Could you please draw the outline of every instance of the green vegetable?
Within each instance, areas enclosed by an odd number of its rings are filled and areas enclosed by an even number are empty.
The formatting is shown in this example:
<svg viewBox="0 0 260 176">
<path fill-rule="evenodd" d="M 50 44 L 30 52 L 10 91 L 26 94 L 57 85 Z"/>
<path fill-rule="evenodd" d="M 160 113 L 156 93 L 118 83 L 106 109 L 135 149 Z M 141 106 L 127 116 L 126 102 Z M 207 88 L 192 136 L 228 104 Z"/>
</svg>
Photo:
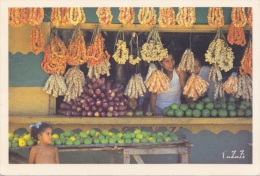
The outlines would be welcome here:
<svg viewBox="0 0 260 176">
<path fill-rule="evenodd" d="M 187 109 L 189 110 L 185 111 L 185 115 L 188 117 L 192 116 L 192 109 Z"/>
<path fill-rule="evenodd" d="M 235 110 L 236 106 L 234 103 L 229 103 L 227 106 L 227 110 Z"/>
<path fill-rule="evenodd" d="M 193 116 L 196 117 L 200 117 L 201 115 L 201 111 L 198 109 L 194 109 L 192 113 Z"/>
<path fill-rule="evenodd" d="M 206 103 L 207 103 L 212 101 L 210 97 L 205 97 L 201 100 Z"/>
<path fill-rule="evenodd" d="M 235 117 L 237 114 L 235 110 L 229 110 L 229 116 L 231 117 Z"/>
<path fill-rule="evenodd" d="M 226 109 L 227 107 L 227 103 L 222 103 L 221 106 L 221 108 Z"/>
<path fill-rule="evenodd" d="M 184 115 L 184 111 L 180 109 L 176 109 L 178 110 L 175 110 L 175 116 L 180 117 L 182 117 Z"/>
<path fill-rule="evenodd" d="M 237 115 L 240 117 L 244 116 L 245 114 L 245 110 L 244 109 L 240 109 L 240 107 L 237 111 Z"/>
<path fill-rule="evenodd" d="M 205 107 L 204 106 L 202 103 L 197 103 L 196 105 L 196 109 L 201 110 Z"/>
<path fill-rule="evenodd" d="M 175 110 L 179 109 L 179 104 L 175 103 L 174 102 L 171 106 L 171 109 Z"/>
<path fill-rule="evenodd" d="M 211 112 L 211 116 L 216 117 L 218 115 L 218 111 L 216 109 L 212 109 Z"/>
<path fill-rule="evenodd" d="M 252 116 L 252 110 L 250 109 L 246 109 L 245 114 L 246 117 Z"/>
<path fill-rule="evenodd" d="M 183 111 L 185 111 L 189 108 L 187 104 L 181 104 L 179 108 Z"/>
<path fill-rule="evenodd" d="M 164 108 L 163 111 L 163 115 L 167 116 L 167 112 L 171 109 L 171 106 L 168 106 Z"/>
<path fill-rule="evenodd" d="M 207 103 L 206 103 L 205 107 L 210 110 L 214 109 L 214 103 L 210 102 L 209 102 Z"/>
<path fill-rule="evenodd" d="M 209 109 L 203 109 L 202 112 L 202 116 L 205 117 L 209 117 L 211 113 Z"/>
<path fill-rule="evenodd" d="M 228 113 L 226 109 L 222 108 L 221 107 L 218 111 L 218 115 L 221 117 L 227 117 L 228 115 Z"/>
<path fill-rule="evenodd" d="M 251 106 L 251 103 L 249 101 L 245 100 L 241 101 L 241 104 L 243 104 L 247 106 L 247 108 Z"/>
<path fill-rule="evenodd" d="M 172 109 L 170 109 L 167 113 L 168 116 L 174 116 L 174 110 Z"/>
<path fill-rule="evenodd" d="M 230 102 L 235 102 L 236 101 L 235 97 L 231 96 L 230 96 L 228 100 Z"/>
<path fill-rule="evenodd" d="M 189 102 L 189 106 L 191 109 L 195 109 L 196 105 L 196 103 L 194 102 L 190 103 Z"/>
</svg>

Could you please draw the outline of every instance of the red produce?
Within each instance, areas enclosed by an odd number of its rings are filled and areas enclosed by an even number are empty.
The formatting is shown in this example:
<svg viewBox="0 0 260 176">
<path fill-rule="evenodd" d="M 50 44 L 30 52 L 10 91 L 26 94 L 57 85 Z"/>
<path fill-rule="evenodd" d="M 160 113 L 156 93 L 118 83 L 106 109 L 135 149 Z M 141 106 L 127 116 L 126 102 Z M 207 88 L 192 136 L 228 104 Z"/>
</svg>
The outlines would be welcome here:
<svg viewBox="0 0 260 176">
<path fill-rule="evenodd" d="M 90 110 L 90 106 L 88 106 L 84 107 L 85 110 L 88 111 Z"/>
<path fill-rule="evenodd" d="M 97 107 L 95 106 L 91 106 L 91 110 L 94 112 L 95 111 L 97 111 Z"/>
<path fill-rule="evenodd" d="M 108 107 L 108 103 L 107 102 L 103 102 L 102 104 L 102 108 L 105 109 L 109 108 Z"/>
<path fill-rule="evenodd" d="M 94 117 L 99 117 L 100 116 L 100 112 L 99 111 L 95 111 L 94 113 Z"/>
<path fill-rule="evenodd" d="M 83 117 L 87 116 L 87 111 L 83 110 L 81 114 Z"/>
<path fill-rule="evenodd" d="M 113 106 L 109 106 L 107 109 L 107 111 L 112 112 L 113 110 Z"/>
<path fill-rule="evenodd" d="M 63 101 L 60 105 L 61 110 L 62 109 L 69 110 L 73 107 L 72 106 L 64 102 Z"/>
<path fill-rule="evenodd" d="M 87 111 L 87 116 L 89 117 L 93 117 L 93 112 L 91 111 Z"/>
<path fill-rule="evenodd" d="M 76 111 L 72 111 L 71 114 L 74 116 L 81 116 L 81 112 Z"/>
<path fill-rule="evenodd" d="M 107 113 L 106 115 L 106 112 L 102 111 L 100 114 L 101 117 L 106 117 Z"/>
<path fill-rule="evenodd" d="M 107 112 L 106 116 L 107 114 L 107 117 L 112 117 L 113 115 L 113 113 L 111 112 Z"/>
</svg>

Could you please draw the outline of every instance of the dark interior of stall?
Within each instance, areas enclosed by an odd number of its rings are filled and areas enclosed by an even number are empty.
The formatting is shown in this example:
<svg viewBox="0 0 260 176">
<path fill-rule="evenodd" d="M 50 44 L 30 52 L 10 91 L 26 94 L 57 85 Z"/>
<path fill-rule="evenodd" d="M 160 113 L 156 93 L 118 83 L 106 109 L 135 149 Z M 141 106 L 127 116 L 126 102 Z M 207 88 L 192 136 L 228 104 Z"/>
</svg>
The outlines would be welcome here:
<svg viewBox="0 0 260 176">
<path fill-rule="evenodd" d="M 185 50 L 190 47 L 193 52 L 194 57 L 199 59 L 202 65 L 211 65 L 205 61 L 204 53 L 205 54 L 211 41 L 216 37 L 216 33 L 203 33 L 187 32 L 183 33 L 177 32 L 159 32 L 160 37 L 164 47 L 169 49 L 173 49 L 175 53 L 175 56 L 181 58 Z M 136 73 L 141 73 L 144 79 L 148 70 L 149 63 L 142 61 L 138 64 L 134 66 L 127 62 L 124 65 L 116 63 L 112 56 L 116 49 L 115 43 L 119 39 L 123 39 L 127 42 L 127 47 L 130 48 L 129 46 L 132 35 L 133 32 L 128 31 L 124 31 L 120 33 L 120 35 L 118 31 L 101 31 L 102 36 L 105 38 L 105 48 L 111 56 L 109 60 L 111 64 L 110 75 L 108 78 L 106 75 L 100 77 L 106 77 L 107 79 L 119 82 L 125 86 L 126 86 L 128 82 L 132 75 Z M 233 67 L 230 71 L 226 72 L 222 71 L 223 80 L 221 81 L 226 81 L 232 72 L 239 72 L 240 62 L 242 59 L 243 53 L 246 46 L 232 45 L 228 44 L 232 49 L 234 53 L 235 58 L 233 62 Z M 135 58 L 137 54 L 137 46 L 139 49 L 139 56 L 142 45 L 147 41 L 147 38 L 150 32 L 135 32 L 138 37 L 138 42 L 134 40 L 132 47 L 132 52 Z M 58 35 L 64 42 L 66 46 L 68 46 L 69 40 L 73 35 L 74 29 L 56 29 Z M 87 47 L 90 45 L 93 39 L 93 31 L 81 29 L 85 37 L 84 37 Z M 65 96 L 59 96 L 56 100 L 56 110 L 58 110 L 60 104 L 63 100 Z M 80 65 L 80 70 L 83 71 L 84 75 L 87 75 L 88 71 L 87 64 Z M 247 42 L 250 36 L 249 31 L 245 31 L 245 35 Z M 146 105 L 142 107 L 138 106 L 139 109 L 144 109 L 148 106 Z M 225 33 L 223 32 L 225 38 L 227 38 L 227 32 Z M 72 66 L 67 65 L 66 71 Z M 181 99 L 184 101 L 186 100 L 183 98 Z M 149 102 L 149 98 L 147 101 Z"/>
</svg>

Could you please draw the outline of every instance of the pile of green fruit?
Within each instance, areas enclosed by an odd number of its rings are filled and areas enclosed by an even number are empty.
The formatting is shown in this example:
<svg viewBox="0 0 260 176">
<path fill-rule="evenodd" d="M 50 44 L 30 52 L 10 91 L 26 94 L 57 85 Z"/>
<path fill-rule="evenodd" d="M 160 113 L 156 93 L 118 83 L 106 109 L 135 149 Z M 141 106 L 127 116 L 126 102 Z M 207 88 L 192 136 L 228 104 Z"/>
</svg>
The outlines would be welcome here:
<svg viewBox="0 0 260 176">
<path fill-rule="evenodd" d="M 74 133 L 73 131 L 65 131 L 60 134 L 54 133 L 52 136 L 52 141 L 51 145 L 75 145 L 77 146 L 83 144 L 87 145 L 94 144 L 120 144 L 143 143 L 158 143 L 165 142 L 178 141 L 178 138 L 176 134 L 167 130 L 163 132 L 156 132 L 142 131 L 139 129 L 135 129 L 133 132 L 129 131 L 123 132 L 119 132 L 115 133 L 108 130 L 103 130 L 103 131 L 96 129 L 91 129 L 86 131 L 82 131 L 78 133 Z M 34 142 L 27 143 L 25 138 L 29 139 L 29 137 L 31 142 L 30 134 L 25 134 L 21 136 L 13 137 L 12 133 L 9 133 L 9 147 L 22 147 L 32 145 L 34 145 Z M 11 141 L 18 141 L 17 145 L 12 145 L 13 143 L 17 143 Z M 19 146 L 19 140 L 24 142 Z"/>
<path fill-rule="evenodd" d="M 200 100 L 199 101 L 186 104 L 178 104 L 174 103 L 170 106 L 164 108 L 163 113 L 163 115 L 167 116 L 176 117 L 184 117 L 182 116 L 189 117 L 252 117 L 252 105 L 250 101 L 237 99 L 235 97 L 231 96 L 227 99 L 222 97 L 217 99 L 218 100 L 213 100 L 209 97 L 205 97 Z"/>
</svg>

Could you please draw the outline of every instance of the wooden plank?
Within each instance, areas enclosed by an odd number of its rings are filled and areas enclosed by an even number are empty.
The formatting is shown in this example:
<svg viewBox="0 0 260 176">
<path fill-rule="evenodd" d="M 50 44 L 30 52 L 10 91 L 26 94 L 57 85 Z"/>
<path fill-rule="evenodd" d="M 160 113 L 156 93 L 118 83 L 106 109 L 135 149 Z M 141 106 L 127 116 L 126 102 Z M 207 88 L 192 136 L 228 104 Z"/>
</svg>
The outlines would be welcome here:
<svg viewBox="0 0 260 176">
<path fill-rule="evenodd" d="M 133 156 L 139 165 L 140 164 L 144 164 L 144 163 L 140 156 L 135 154 Z"/>
<path fill-rule="evenodd" d="M 114 162 L 114 151 L 109 151 L 109 158 L 110 164 L 113 164 Z"/>
<path fill-rule="evenodd" d="M 121 29 L 124 31 L 128 31 L 133 32 L 131 31 L 138 32 L 146 32 L 150 31 L 153 26 L 155 26 L 157 27 L 159 32 L 192 32 L 197 33 L 195 32 L 202 33 L 216 33 L 217 29 L 218 28 L 211 27 L 207 24 L 199 25 L 193 25 L 192 27 L 188 28 L 184 26 L 180 26 L 178 25 L 166 27 L 161 27 L 160 25 L 156 25 L 150 26 L 138 24 L 125 25 L 121 24 L 111 24 L 108 26 L 102 25 L 98 25 L 100 26 L 100 30 L 105 31 L 118 31 Z M 79 24 L 81 29 L 89 30 L 93 30 L 97 23 L 86 23 L 82 24 Z M 62 26 L 56 27 L 59 29 L 73 29 L 76 27 L 72 25 L 65 25 L 67 26 Z M 223 32 L 226 32 L 226 34 L 229 30 L 229 26 L 231 25 L 224 25 L 222 28 Z M 247 31 L 250 32 L 251 28 L 249 25 L 247 25 L 243 27 L 245 32 Z M 53 28 L 54 26 L 52 25 L 51 27 Z"/>
<path fill-rule="evenodd" d="M 10 151 L 9 154 L 9 163 L 12 164 L 28 164 L 29 162 L 30 161 L 26 158 L 14 152 Z"/>
<path fill-rule="evenodd" d="M 178 162 L 182 163 L 186 163 L 185 164 L 189 163 L 189 154 L 188 153 L 186 154 L 180 154 L 180 161 Z"/>
<path fill-rule="evenodd" d="M 189 152 L 189 151 L 188 147 L 180 145 L 179 144 L 177 148 L 178 152 L 178 153 L 183 154 L 185 154 Z"/>
<path fill-rule="evenodd" d="M 124 164 L 130 164 L 130 155 L 128 154 L 124 154 Z"/>
<path fill-rule="evenodd" d="M 174 148 L 145 148 L 147 149 L 139 148 L 125 148 L 124 150 L 124 154 L 128 154 L 132 155 L 137 154 L 142 154 L 140 155 L 145 154 L 178 154 L 177 148 L 176 147 Z"/>
</svg>

